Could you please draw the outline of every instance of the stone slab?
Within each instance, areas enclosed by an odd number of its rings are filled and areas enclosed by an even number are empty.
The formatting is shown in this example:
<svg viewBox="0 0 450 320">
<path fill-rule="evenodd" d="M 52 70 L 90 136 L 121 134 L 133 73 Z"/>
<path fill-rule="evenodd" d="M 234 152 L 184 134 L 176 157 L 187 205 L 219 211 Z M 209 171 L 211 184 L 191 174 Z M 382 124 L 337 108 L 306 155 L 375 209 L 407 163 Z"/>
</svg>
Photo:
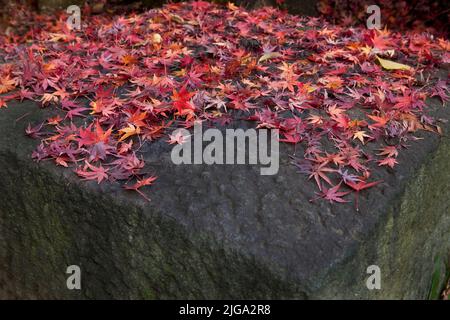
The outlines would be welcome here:
<svg viewBox="0 0 450 320">
<path fill-rule="evenodd" d="M 401 153 L 395 170 L 378 170 L 373 178 L 384 180 L 382 184 L 360 195 L 360 212 L 356 211 L 353 205 L 333 205 L 323 201 L 309 202 L 316 190 L 314 184 L 298 173 L 289 162 L 289 155 L 294 151 L 288 146 L 281 144 L 280 171 L 276 176 L 260 176 L 258 167 L 242 165 L 173 165 L 170 160 L 170 146 L 163 142 L 149 145 L 142 150 L 150 171 L 154 170 L 160 178 L 149 192 L 151 203 L 113 183 L 100 184 L 82 181 L 70 171 L 48 162 L 37 163 L 31 160 L 31 154 L 38 142 L 25 136 L 24 131 L 29 122 L 38 123 L 52 112 L 28 102 L 10 103 L 8 109 L 0 111 L 0 298 L 134 298 L 138 299 L 195 298 L 221 299 L 288 298 L 300 299 L 329 298 L 427 298 L 430 289 L 432 276 L 436 269 L 442 278 L 450 249 L 450 154 L 449 123 L 444 125 L 444 137 L 422 131 L 416 135 L 423 138 Z M 82 268 L 82 291 L 71 291 L 66 288 L 66 267 L 75 264 Z M 382 270 L 382 289 L 370 291 L 366 287 L 366 267 L 377 264 Z M 450 119 L 450 109 L 431 99 L 429 104 L 436 118 Z M 239 123 L 239 127 L 252 125 Z"/>
</svg>

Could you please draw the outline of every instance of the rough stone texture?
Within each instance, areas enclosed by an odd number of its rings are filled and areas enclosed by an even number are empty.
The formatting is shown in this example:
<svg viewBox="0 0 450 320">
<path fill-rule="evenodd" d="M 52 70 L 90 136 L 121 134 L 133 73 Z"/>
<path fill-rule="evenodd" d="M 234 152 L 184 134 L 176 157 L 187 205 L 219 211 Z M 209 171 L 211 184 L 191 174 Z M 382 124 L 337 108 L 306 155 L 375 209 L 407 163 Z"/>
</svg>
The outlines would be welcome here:
<svg viewBox="0 0 450 320">
<path fill-rule="evenodd" d="M 231 165 L 173 165 L 170 160 L 170 147 L 165 143 L 155 143 L 141 149 L 150 168 L 158 174 L 159 179 L 149 193 L 152 200 L 149 204 L 135 193 L 123 190 L 118 185 L 83 182 L 70 171 L 46 162 L 38 164 L 31 160 L 30 156 L 38 141 L 25 137 L 24 130 L 29 122 L 37 123 L 51 112 L 47 109 L 42 110 L 30 103 L 11 103 L 7 109 L 0 112 L 0 298 L 316 298 L 427 298 L 437 258 L 442 262 L 439 266 L 443 281 L 444 267 L 450 248 L 450 140 L 448 135 L 450 124 L 445 125 L 443 137 L 424 132 L 416 134 L 426 139 L 415 142 L 399 156 L 400 165 L 394 170 L 379 170 L 373 178 L 383 179 L 384 183 L 360 195 L 360 213 L 351 205 L 331 205 L 324 201 L 308 202 L 314 195 L 315 185 L 298 174 L 289 161 L 290 147 L 282 144 L 280 172 L 274 176 L 260 176 L 258 166 Z M 382 291 L 368 291 L 365 285 L 366 267 L 373 264 L 380 266 L 382 273 Z M 73 264 L 82 267 L 82 291 L 66 290 L 66 267 Z M 430 104 L 437 118 L 450 119 L 450 109 L 433 100 Z M 240 127 L 251 124 L 239 123 Z"/>
</svg>

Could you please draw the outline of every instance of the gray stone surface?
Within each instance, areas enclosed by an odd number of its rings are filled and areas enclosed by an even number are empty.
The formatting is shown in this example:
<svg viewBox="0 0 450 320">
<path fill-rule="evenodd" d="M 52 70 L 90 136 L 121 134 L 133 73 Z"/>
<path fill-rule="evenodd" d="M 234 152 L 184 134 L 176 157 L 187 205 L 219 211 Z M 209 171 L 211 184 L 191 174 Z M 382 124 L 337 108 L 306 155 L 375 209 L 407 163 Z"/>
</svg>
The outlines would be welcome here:
<svg viewBox="0 0 450 320">
<path fill-rule="evenodd" d="M 385 180 L 382 184 L 360 195 L 360 212 L 356 212 L 353 205 L 331 205 L 324 201 L 308 202 L 314 196 L 315 186 L 290 165 L 288 155 L 294 151 L 282 144 L 280 172 L 274 176 L 260 176 L 258 167 L 251 166 L 207 165 L 175 166 L 170 163 L 170 147 L 165 143 L 155 143 L 143 149 L 149 169 L 157 173 L 159 179 L 148 193 L 152 201 L 148 203 L 135 193 L 123 190 L 116 184 L 100 184 L 80 181 L 71 171 L 47 162 L 35 163 L 29 158 L 38 141 L 24 136 L 24 130 L 29 122 L 37 123 L 50 113 L 30 103 L 11 103 L 8 109 L 0 111 L 0 298 L 301 298 L 427 298 L 436 259 L 440 261 L 439 269 L 443 275 L 450 248 L 450 154 L 449 123 L 445 125 L 443 138 L 431 133 L 417 133 L 425 138 L 414 143 L 400 154 L 396 170 L 379 170 L 374 178 Z M 366 267 L 373 264 L 380 266 L 382 273 L 382 291 L 368 291 L 365 285 Z M 82 291 L 66 290 L 66 267 L 74 263 L 82 268 Z M 450 109 L 441 107 L 436 101 L 430 101 L 434 113 L 439 118 L 450 119 Z"/>
</svg>

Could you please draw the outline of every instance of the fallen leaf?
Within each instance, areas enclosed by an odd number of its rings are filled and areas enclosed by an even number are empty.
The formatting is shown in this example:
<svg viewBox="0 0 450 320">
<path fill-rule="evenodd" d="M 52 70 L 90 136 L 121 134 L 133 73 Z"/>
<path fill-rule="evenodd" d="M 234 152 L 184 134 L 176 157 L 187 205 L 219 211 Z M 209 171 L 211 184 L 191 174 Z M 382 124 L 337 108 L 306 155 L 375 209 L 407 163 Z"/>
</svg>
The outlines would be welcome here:
<svg viewBox="0 0 450 320">
<path fill-rule="evenodd" d="M 258 63 L 265 62 L 263 61 L 269 60 L 275 58 L 282 57 L 282 54 L 281 54 L 277 52 L 271 52 L 263 55 L 259 58 Z"/>
<path fill-rule="evenodd" d="M 412 68 L 410 66 L 399 63 L 392 61 L 380 58 L 381 57 L 376 56 L 380 64 L 384 69 L 389 70 L 411 70 Z"/>
</svg>

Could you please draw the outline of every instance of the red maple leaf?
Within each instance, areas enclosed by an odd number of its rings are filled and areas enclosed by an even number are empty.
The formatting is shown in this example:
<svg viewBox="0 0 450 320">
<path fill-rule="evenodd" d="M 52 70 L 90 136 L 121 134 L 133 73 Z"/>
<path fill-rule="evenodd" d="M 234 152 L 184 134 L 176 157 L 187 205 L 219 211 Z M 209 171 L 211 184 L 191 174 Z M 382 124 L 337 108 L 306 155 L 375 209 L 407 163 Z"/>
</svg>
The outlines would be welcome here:
<svg viewBox="0 0 450 320">
<path fill-rule="evenodd" d="M 378 165 L 381 166 L 389 166 L 390 168 L 394 168 L 395 165 L 398 164 L 398 163 L 395 158 L 389 157 L 386 158 L 378 161 Z"/>
<path fill-rule="evenodd" d="M 101 165 L 98 167 L 92 165 L 86 161 L 85 162 L 85 166 L 81 169 L 77 169 L 76 168 L 75 173 L 86 180 L 97 180 L 98 184 L 102 182 L 103 180 L 108 178 L 108 177 L 107 173 L 108 169 L 104 169 Z"/>
<path fill-rule="evenodd" d="M 155 180 L 157 180 L 157 177 L 155 176 L 150 176 L 150 177 L 140 180 L 139 180 L 134 184 L 130 186 L 124 185 L 124 188 L 128 190 L 133 190 L 137 192 L 148 201 L 150 201 L 150 200 L 143 192 L 139 190 L 142 187 L 152 185 Z"/>
<path fill-rule="evenodd" d="M 77 139 L 80 148 L 85 145 L 88 146 L 96 144 L 100 142 L 107 143 L 112 131 L 112 127 L 111 127 L 106 131 L 104 131 L 98 121 L 95 124 L 95 129 L 92 128 L 92 124 L 87 127 L 86 129 L 80 128 L 79 135 L 80 139 Z"/>
<path fill-rule="evenodd" d="M 173 105 L 176 109 L 177 110 L 177 114 L 182 116 L 192 114 L 195 109 L 195 107 L 189 102 L 191 98 L 194 94 L 194 92 L 188 92 L 185 85 L 179 91 L 173 90 L 173 94 L 172 97 L 173 101 Z"/>
<path fill-rule="evenodd" d="M 362 190 L 370 188 L 382 182 L 382 180 L 370 182 L 368 183 L 362 179 L 361 178 L 358 182 L 346 181 L 345 183 L 354 190 L 356 191 L 355 203 L 357 211 L 359 211 L 359 206 L 358 202 L 359 196 L 359 192 Z"/>
<path fill-rule="evenodd" d="M 328 189 L 323 187 L 323 191 L 319 194 L 319 198 L 323 198 L 330 201 L 330 203 L 333 202 L 337 202 L 342 203 L 349 202 L 346 200 L 342 199 L 342 197 L 350 193 L 350 191 L 342 192 L 343 191 L 338 191 L 342 183 L 342 182 L 337 185 Z M 314 202 L 315 199 L 310 200 Z"/>
</svg>

